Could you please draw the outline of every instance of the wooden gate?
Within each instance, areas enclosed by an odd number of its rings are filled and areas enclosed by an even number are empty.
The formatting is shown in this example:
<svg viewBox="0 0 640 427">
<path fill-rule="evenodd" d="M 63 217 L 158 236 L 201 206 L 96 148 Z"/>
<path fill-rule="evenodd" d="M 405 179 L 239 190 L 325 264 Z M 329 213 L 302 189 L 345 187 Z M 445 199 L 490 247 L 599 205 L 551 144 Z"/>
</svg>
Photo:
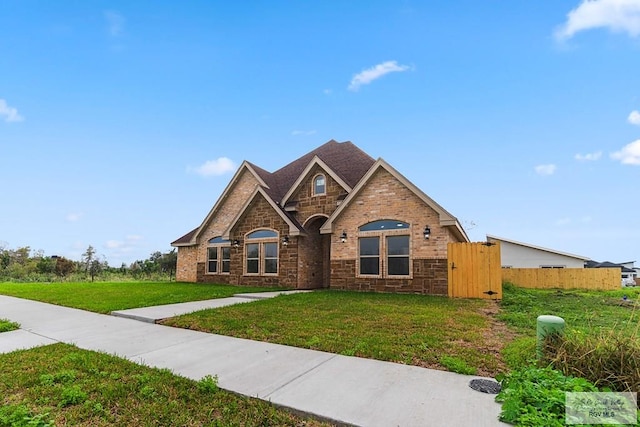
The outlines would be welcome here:
<svg viewBox="0 0 640 427">
<path fill-rule="evenodd" d="M 495 299 L 502 299 L 502 277 L 500 251 L 499 243 L 479 242 L 481 243 L 448 243 L 448 293 L 449 297 Z"/>
</svg>

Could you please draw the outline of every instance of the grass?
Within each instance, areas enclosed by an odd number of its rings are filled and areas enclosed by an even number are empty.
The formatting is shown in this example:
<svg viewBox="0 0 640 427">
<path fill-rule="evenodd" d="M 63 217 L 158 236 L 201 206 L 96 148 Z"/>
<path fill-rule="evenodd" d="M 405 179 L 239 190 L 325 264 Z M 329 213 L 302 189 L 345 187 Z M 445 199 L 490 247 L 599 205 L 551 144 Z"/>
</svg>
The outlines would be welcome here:
<svg viewBox="0 0 640 427">
<path fill-rule="evenodd" d="M 6 332 L 18 329 L 20 327 L 18 323 L 12 322 L 6 319 L 0 319 L 0 333 L 5 332 Z"/>
<path fill-rule="evenodd" d="M 184 328 L 341 354 L 450 370 L 463 373 L 495 374 L 502 369 L 499 353 L 504 341 L 485 312 L 495 303 L 490 301 L 458 299 L 444 297 L 335 291 L 317 291 L 319 292 L 281 296 L 277 298 L 193 313 L 165 320 L 164 324 Z"/>
<path fill-rule="evenodd" d="M 108 313 L 112 311 L 133 308 L 228 297 L 238 293 L 277 290 L 273 288 L 263 288 L 240 286 L 170 282 L 76 282 L 72 283 L 0 283 L 0 294 L 35 300 L 70 307 L 101 313 Z"/>
<path fill-rule="evenodd" d="M 198 382 L 174 375 L 170 371 L 146 367 L 105 354 L 82 350 L 70 345 L 56 344 L 43 347 L 0 355 L 0 426 L 26 425 L 35 426 L 60 425 L 86 425 L 97 426 L 120 425 L 151 426 L 163 425 L 196 426 L 318 426 L 327 425 L 314 420 L 305 419 L 275 407 L 267 402 L 240 396 L 218 389 L 216 377 L 206 377 Z"/>
</svg>

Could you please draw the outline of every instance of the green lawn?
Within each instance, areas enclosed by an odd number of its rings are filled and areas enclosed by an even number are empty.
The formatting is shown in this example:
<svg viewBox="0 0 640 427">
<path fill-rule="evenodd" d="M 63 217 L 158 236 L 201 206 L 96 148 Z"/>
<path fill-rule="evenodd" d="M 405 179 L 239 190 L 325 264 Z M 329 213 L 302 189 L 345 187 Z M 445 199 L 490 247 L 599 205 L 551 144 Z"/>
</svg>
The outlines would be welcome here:
<svg viewBox="0 0 640 427">
<path fill-rule="evenodd" d="M 217 378 L 210 377 L 197 382 L 174 375 L 169 371 L 146 367 L 109 355 L 83 350 L 63 343 L 0 355 L 0 426 L 45 426 L 49 425 L 122 426 L 320 426 L 327 424 L 293 415 L 266 402 L 229 393 L 217 388 Z"/>
<path fill-rule="evenodd" d="M 494 374 L 502 369 L 498 355 L 505 340 L 501 338 L 501 329 L 493 329 L 493 320 L 485 313 L 495 304 L 489 301 L 457 299 L 431 296 L 383 294 L 336 291 L 320 291 L 311 293 L 282 296 L 278 298 L 194 313 L 165 320 L 164 324 L 179 327 L 342 354 L 471 373 Z"/>
<path fill-rule="evenodd" d="M 101 313 L 107 313 L 116 310 L 201 300 L 229 297 L 236 293 L 266 291 L 277 290 L 273 288 L 263 288 L 225 285 L 172 282 L 96 282 L 66 283 L 0 283 L 0 294 L 24 298 Z"/>
</svg>

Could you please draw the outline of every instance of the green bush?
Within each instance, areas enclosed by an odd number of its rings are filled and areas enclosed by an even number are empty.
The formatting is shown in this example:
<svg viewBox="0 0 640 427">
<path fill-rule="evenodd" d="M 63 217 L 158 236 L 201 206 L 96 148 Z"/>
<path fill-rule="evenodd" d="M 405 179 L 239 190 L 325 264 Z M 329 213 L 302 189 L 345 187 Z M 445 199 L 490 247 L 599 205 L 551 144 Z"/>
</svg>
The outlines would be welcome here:
<svg viewBox="0 0 640 427">
<path fill-rule="evenodd" d="M 501 383 L 502 389 L 495 400 L 502 403 L 502 411 L 499 420 L 520 426 L 560 427 L 565 425 L 565 392 L 597 392 L 598 390 L 593 384 L 582 378 L 567 377 L 560 372 L 549 367 L 541 368 L 531 366 L 513 371 L 505 375 L 499 375 L 498 379 Z"/>
</svg>

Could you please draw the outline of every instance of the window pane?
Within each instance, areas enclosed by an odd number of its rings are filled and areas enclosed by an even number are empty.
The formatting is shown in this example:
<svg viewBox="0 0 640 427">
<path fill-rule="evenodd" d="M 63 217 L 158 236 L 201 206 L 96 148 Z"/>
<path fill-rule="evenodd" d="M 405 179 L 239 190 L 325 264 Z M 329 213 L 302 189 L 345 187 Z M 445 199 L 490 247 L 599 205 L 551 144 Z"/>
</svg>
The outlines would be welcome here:
<svg viewBox="0 0 640 427">
<path fill-rule="evenodd" d="M 231 247 L 222 247 L 222 259 L 225 260 L 230 260 Z"/>
<path fill-rule="evenodd" d="M 320 175 L 315 178 L 314 185 L 314 194 L 324 194 L 325 192 L 325 180 L 324 176 Z"/>
<path fill-rule="evenodd" d="M 368 237 L 359 239 L 360 245 L 360 256 L 371 255 L 379 255 L 379 237 Z"/>
<path fill-rule="evenodd" d="M 209 241 L 210 244 L 214 244 L 229 243 L 229 240 L 226 240 L 219 236 L 211 239 Z"/>
<path fill-rule="evenodd" d="M 276 243 L 264 243 L 265 258 L 277 258 L 278 254 L 278 244 Z"/>
<path fill-rule="evenodd" d="M 392 257 L 388 259 L 388 275 L 409 275 L 409 257 Z"/>
<path fill-rule="evenodd" d="M 208 248 L 208 260 L 217 260 L 217 248 L 213 247 L 215 248 Z"/>
<path fill-rule="evenodd" d="M 258 230 L 247 235 L 247 239 L 267 238 L 272 237 L 276 237 L 278 236 L 277 232 L 270 230 Z"/>
<path fill-rule="evenodd" d="M 377 275 L 379 274 L 379 257 L 369 257 L 367 258 L 360 258 L 360 274 L 364 274 Z"/>
<path fill-rule="evenodd" d="M 223 260 L 222 263 L 222 272 L 225 273 L 229 273 L 230 271 L 230 261 L 228 260 Z"/>
<path fill-rule="evenodd" d="M 246 253 L 247 259 L 255 259 L 259 258 L 259 245 L 257 244 L 247 244 L 246 247 Z"/>
<path fill-rule="evenodd" d="M 360 231 L 368 231 L 385 230 L 404 229 L 409 228 L 409 224 L 401 221 L 391 220 L 378 220 L 380 221 L 375 221 L 364 225 L 359 228 Z"/>
<path fill-rule="evenodd" d="M 265 259 L 265 268 L 264 273 L 277 273 L 277 259 Z"/>
<path fill-rule="evenodd" d="M 409 255 L 409 236 L 388 236 L 387 239 L 387 251 L 388 255 Z"/>
<path fill-rule="evenodd" d="M 258 268 L 259 264 L 257 259 L 253 260 L 247 260 L 247 273 L 252 273 L 257 274 L 258 272 Z"/>
<path fill-rule="evenodd" d="M 208 272 L 211 273 L 216 273 L 217 271 L 217 261 L 208 261 Z"/>
</svg>

